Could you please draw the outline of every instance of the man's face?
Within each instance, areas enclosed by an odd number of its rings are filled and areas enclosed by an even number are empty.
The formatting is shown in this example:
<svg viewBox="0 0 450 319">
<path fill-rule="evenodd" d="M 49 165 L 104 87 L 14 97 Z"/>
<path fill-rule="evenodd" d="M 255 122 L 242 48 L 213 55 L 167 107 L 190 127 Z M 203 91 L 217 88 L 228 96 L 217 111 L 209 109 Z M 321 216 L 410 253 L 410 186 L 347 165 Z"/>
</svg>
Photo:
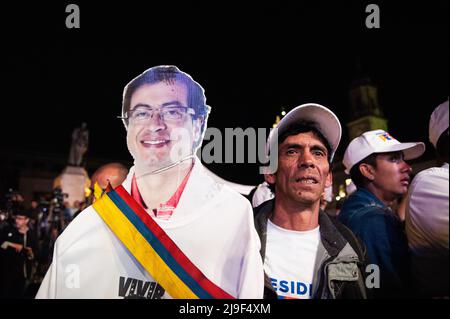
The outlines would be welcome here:
<svg viewBox="0 0 450 319">
<path fill-rule="evenodd" d="M 31 207 L 32 209 L 36 209 L 39 205 L 39 203 L 37 201 L 33 200 L 31 202 Z"/>
<path fill-rule="evenodd" d="M 29 218 L 25 216 L 21 215 L 16 215 L 15 218 L 15 224 L 17 228 L 21 228 L 27 225 L 29 221 Z"/>
<path fill-rule="evenodd" d="M 310 206 L 319 202 L 325 187 L 331 186 L 332 180 L 332 176 L 327 158 L 328 154 L 326 147 L 313 132 L 307 132 L 289 136 L 279 145 L 278 152 L 278 169 L 275 174 L 265 175 L 266 181 L 275 185 L 277 198 L 295 204 L 300 204 L 306 206 Z"/>
<path fill-rule="evenodd" d="M 130 152 L 134 158 L 136 166 L 145 170 L 149 169 L 152 170 L 164 167 L 173 163 L 180 159 L 180 153 L 186 152 L 191 153 L 195 134 L 199 131 L 199 121 L 193 121 L 191 115 L 187 114 L 179 120 L 171 120 L 163 119 L 160 112 L 154 112 L 152 117 L 141 122 L 134 122 L 129 121 L 127 133 L 127 144 Z M 130 103 L 130 110 L 132 111 L 138 107 L 147 106 L 153 109 L 160 109 L 166 107 L 177 106 L 188 107 L 188 95 L 187 86 L 177 81 L 171 83 L 161 82 L 153 84 L 146 84 L 137 89 L 132 95 Z M 179 135 L 180 131 L 183 137 Z"/>
<path fill-rule="evenodd" d="M 373 167 L 373 184 L 383 195 L 384 199 L 389 200 L 393 200 L 407 193 L 410 180 L 411 168 L 403 159 L 403 152 L 392 152 L 390 153 L 383 153 L 376 156 L 376 167 Z"/>
</svg>

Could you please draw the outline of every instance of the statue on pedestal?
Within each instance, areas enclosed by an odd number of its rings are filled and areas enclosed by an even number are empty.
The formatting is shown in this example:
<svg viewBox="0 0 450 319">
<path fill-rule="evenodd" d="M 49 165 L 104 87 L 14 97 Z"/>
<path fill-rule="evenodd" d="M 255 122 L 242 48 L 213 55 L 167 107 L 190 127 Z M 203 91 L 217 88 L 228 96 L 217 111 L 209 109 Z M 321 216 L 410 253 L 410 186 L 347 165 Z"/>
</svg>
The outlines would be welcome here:
<svg viewBox="0 0 450 319">
<path fill-rule="evenodd" d="M 81 166 L 82 164 L 83 155 L 85 154 L 88 148 L 89 136 L 89 132 L 87 129 L 87 124 L 83 122 L 81 126 L 75 129 L 72 134 L 72 142 L 69 155 L 68 164 L 72 166 Z"/>
</svg>

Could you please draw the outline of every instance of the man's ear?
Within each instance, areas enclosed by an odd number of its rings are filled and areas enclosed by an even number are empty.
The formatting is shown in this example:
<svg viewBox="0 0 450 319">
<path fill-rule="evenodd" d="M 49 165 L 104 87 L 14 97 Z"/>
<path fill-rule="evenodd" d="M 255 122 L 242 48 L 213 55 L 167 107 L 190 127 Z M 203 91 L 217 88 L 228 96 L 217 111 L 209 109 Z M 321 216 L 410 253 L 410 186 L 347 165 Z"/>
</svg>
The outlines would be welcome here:
<svg viewBox="0 0 450 319">
<path fill-rule="evenodd" d="M 264 174 L 264 178 L 267 183 L 273 185 L 274 185 L 276 181 L 276 177 L 275 174 Z"/>
<path fill-rule="evenodd" d="M 374 168 L 372 165 L 364 163 L 363 163 L 359 165 L 359 167 L 360 173 L 365 177 L 371 181 L 372 181 L 375 179 L 374 172 L 375 174 Z"/>
</svg>

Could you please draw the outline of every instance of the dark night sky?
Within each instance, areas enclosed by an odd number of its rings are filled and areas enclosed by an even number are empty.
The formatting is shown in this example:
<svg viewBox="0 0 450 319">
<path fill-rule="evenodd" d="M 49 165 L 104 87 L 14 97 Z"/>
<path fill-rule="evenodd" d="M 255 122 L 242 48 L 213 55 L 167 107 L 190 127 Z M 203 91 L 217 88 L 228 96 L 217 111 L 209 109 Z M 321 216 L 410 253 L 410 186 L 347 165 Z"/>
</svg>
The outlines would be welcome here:
<svg viewBox="0 0 450 319">
<path fill-rule="evenodd" d="M 372 2 L 356 1 L 311 1 L 292 4 L 256 4 L 243 7 L 222 2 L 205 6 L 192 1 L 183 2 L 181 6 L 169 1 L 165 7 L 154 7 L 137 3 L 114 1 L 93 5 L 87 2 L 72 1 L 81 5 L 81 30 L 65 29 L 65 6 L 69 3 L 2 6 L 1 14 L 1 67 L 2 117 L 0 150 L 34 150 L 44 153 L 68 154 L 71 131 L 85 120 L 90 130 L 90 144 L 87 156 L 119 160 L 129 160 L 123 125 L 116 117 L 120 112 L 122 88 L 128 81 L 149 67 L 160 64 L 173 64 L 188 73 L 205 88 L 208 104 L 213 108 L 207 125 L 221 129 L 228 127 L 270 127 L 280 107 L 291 108 L 306 102 L 318 102 L 331 108 L 342 121 L 344 134 L 338 154 L 342 154 L 348 142 L 345 125 L 349 118 L 348 87 L 357 74 L 356 65 L 359 59 L 364 70 L 379 87 L 379 99 L 389 123 L 390 133 L 401 141 L 427 141 L 427 125 L 431 111 L 448 97 L 448 1 L 407 1 L 373 2 L 380 6 L 381 28 L 368 30 L 365 26 L 365 6 Z M 210 168 L 225 178 L 242 183 L 258 183 L 257 165 L 215 165 Z"/>
</svg>

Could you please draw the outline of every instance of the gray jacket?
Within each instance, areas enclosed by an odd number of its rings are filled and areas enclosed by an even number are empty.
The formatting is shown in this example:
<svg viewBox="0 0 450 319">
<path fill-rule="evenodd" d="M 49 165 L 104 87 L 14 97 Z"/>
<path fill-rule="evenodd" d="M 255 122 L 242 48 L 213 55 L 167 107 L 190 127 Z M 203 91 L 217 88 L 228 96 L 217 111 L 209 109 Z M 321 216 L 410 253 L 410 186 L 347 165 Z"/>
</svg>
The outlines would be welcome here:
<svg viewBox="0 0 450 319">
<path fill-rule="evenodd" d="M 336 220 L 325 213 L 321 211 L 319 215 L 320 234 L 321 238 L 316 259 L 312 289 L 312 295 L 314 299 L 365 299 L 367 296 L 365 285 L 365 268 L 367 261 L 367 257 L 365 248 L 361 241 L 347 228 Z M 255 217 L 255 226 L 261 241 L 261 255 L 264 263 L 266 246 L 267 228 L 267 221 L 273 210 L 274 200 L 270 200 L 262 204 L 254 209 Z M 265 287 L 264 298 L 276 298 L 276 293 L 271 284 L 269 277 L 265 274 Z"/>
</svg>

